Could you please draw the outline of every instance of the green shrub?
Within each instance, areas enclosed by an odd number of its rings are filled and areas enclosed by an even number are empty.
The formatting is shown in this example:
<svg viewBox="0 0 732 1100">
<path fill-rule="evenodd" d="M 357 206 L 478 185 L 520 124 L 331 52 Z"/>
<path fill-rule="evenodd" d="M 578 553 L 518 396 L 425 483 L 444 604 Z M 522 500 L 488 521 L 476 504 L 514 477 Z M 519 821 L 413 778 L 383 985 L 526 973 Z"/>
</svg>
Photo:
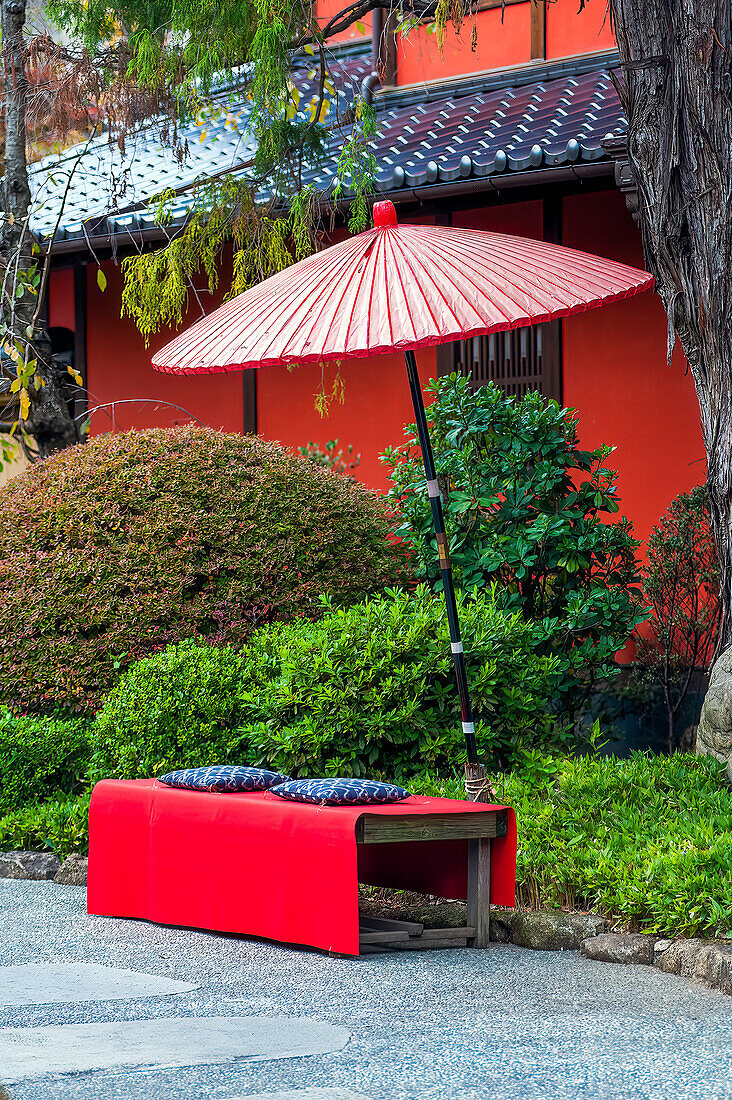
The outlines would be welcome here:
<svg viewBox="0 0 732 1100">
<path fill-rule="evenodd" d="M 413 595 L 393 592 L 347 609 L 330 609 L 320 621 L 270 625 L 253 633 L 239 666 L 234 655 L 221 657 L 222 669 L 201 689 L 200 668 L 210 669 L 217 657 L 189 643 L 139 663 L 123 679 L 97 717 L 94 728 L 96 773 L 132 778 L 177 765 L 229 761 L 267 764 L 290 774 L 382 775 L 399 779 L 429 767 L 452 767 L 464 753 L 443 601 L 424 588 Z M 568 736 L 544 714 L 556 659 L 535 655 L 535 630 L 518 616 L 495 609 L 489 593 L 463 604 L 468 671 L 478 720 L 477 738 L 480 749 L 498 765 L 514 763 L 527 746 L 566 744 Z"/>
<path fill-rule="evenodd" d="M 528 770 L 493 780 L 499 799 L 517 810 L 519 842 L 517 873 L 517 901 L 526 907 L 591 909 L 630 929 L 670 936 L 722 935 L 732 933 L 732 793 L 723 778 L 723 767 L 708 759 L 677 753 L 670 757 L 637 754 L 625 761 L 612 758 L 551 759 L 535 755 Z M 425 779 L 409 784 L 415 793 L 462 797 L 461 778 L 450 780 Z"/>
<path fill-rule="evenodd" d="M 616 473 L 604 466 L 612 448 L 579 449 L 575 414 L 533 392 L 520 399 L 505 396 L 493 383 L 471 392 L 466 379 L 453 375 L 430 384 L 434 399 L 427 410 L 441 485 L 455 578 L 465 591 L 496 585 L 496 599 L 506 609 L 519 611 L 538 626 L 540 651 L 557 657 L 556 707 L 573 719 L 581 712 L 596 679 L 612 677 L 618 670 L 613 657 L 645 615 L 637 586 L 636 546 L 629 520 L 610 521 L 611 514 L 618 512 Z M 401 517 L 394 531 L 416 551 L 421 573 L 436 590 L 441 587 L 437 553 L 425 480 L 414 429 L 410 426 L 411 435 L 405 447 L 385 453 L 394 485 L 390 495 Z"/>
<path fill-rule="evenodd" d="M 91 773 L 94 779 L 112 776 L 131 778 L 156 775 L 177 767 L 205 766 L 230 760 L 241 738 L 231 733 L 241 722 L 242 708 L 237 692 L 243 671 L 243 657 L 232 648 L 201 645 L 189 640 L 135 664 L 107 697 L 93 724 L 92 737 L 94 752 Z"/>
<path fill-rule="evenodd" d="M 0 698 L 18 710 L 93 709 L 123 670 L 137 659 L 189 636 L 237 646 L 258 623 L 320 614 L 319 594 L 328 593 L 337 604 L 349 604 L 398 581 L 404 574 L 403 556 L 390 540 L 382 502 L 354 480 L 337 477 L 272 442 L 195 427 L 181 427 L 100 436 L 32 467 L 0 489 Z"/>
<path fill-rule="evenodd" d="M 29 806 L 0 818 L 0 850 L 44 851 L 49 849 L 63 859 L 73 852 L 86 855 L 88 851 L 88 815 L 90 794 L 86 794 L 73 799 L 58 799 Z"/>
<path fill-rule="evenodd" d="M 82 722 L 15 715 L 5 708 L 0 708 L 0 812 L 20 809 L 30 803 L 50 800 L 61 795 L 72 795 L 80 793 L 84 787 L 89 758 L 89 746 L 87 728 Z"/>
<path fill-rule="evenodd" d="M 666 713 L 668 748 L 673 752 L 688 735 L 679 724 L 690 689 L 705 691 L 707 673 L 712 661 L 721 615 L 719 562 L 710 529 L 709 501 L 706 486 L 697 486 L 689 492 L 678 494 L 648 537 L 647 560 L 642 572 L 644 595 L 651 609 L 649 631 L 638 639 L 638 654 L 631 683 L 631 691 L 652 705 L 662 699 Z"/>
</svg>

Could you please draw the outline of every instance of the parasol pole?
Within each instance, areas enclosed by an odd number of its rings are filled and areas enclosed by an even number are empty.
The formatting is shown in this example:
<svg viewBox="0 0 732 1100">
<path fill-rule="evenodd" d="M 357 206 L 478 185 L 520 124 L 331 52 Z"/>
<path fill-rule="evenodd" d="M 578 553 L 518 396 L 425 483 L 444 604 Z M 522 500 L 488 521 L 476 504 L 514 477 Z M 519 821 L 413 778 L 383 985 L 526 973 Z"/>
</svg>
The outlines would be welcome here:
<svg viewBox="0 0 732 1100">
<path fill-rule="evenodd" d="M 405 352 L 405 360 L 416 421 L 417 432 L 422 455 L 438 550 L 442 582 L 450 631 L 451 651 L 460 703 L 462 728 L 467 750 L 466 779 L 466 792 L 473 801 L 486 801 L 487 789 L 485 768 L 478 761 L 473 713 L 469 695 L 464 653 L 447 538 L 440 494 L 415 354 L 411 350 Z"/>
</svg>

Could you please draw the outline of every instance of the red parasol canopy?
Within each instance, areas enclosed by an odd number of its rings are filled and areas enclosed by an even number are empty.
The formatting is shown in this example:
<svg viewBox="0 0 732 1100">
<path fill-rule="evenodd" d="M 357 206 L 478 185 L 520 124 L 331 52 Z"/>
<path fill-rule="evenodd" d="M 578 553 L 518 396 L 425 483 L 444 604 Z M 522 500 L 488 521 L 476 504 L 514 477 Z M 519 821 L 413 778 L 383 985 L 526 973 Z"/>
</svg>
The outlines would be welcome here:
<svg viewBox="0 0 732 1100">
<path fill-rule="evenodd" d="M 153 357 L 153 366 L 162 372 L 194 374 L 264 366 L 369 356 L 414 349 L 572 315 L 652 288 L 654 278 L 646 272 L 558 245 L 506 235 L 436 226 L 398 225 L 392 202 L 381 202 L 374 205 L 375 227 L 290 267 L 233 299 L 174 339 Z"/>
</svg>

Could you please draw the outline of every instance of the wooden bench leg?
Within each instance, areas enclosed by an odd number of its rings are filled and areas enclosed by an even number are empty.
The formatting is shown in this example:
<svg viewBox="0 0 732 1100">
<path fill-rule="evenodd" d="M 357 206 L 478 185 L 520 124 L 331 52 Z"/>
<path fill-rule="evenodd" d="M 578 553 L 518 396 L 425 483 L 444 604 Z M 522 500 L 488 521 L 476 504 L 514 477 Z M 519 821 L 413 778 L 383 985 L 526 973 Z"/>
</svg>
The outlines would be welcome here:
<svg viewBox="0 0 732 1100">
<path fill-rule="evenodd" d="M 467 890 L 468 912 L 467 924 L 475 929 L 475 937 L 468 941 L 468 945 L 477 948 L 487 947 L 489 943 L 490 881 L 491 841 L 488 837 L 468 841 L 468 885 Z"/>
</svg>

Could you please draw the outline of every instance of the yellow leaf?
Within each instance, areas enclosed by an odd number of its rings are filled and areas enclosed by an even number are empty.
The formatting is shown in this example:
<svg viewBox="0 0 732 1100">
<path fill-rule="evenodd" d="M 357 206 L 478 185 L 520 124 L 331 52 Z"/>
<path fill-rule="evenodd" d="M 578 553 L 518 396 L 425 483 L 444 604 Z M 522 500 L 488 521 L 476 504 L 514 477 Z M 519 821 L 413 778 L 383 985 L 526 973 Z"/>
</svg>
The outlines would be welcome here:
<svg viewBox="0 0 732 1100">
<path fill-rule="evenodd" d="M 10 389 L 10 393 L 17 393 L 21 387 L 21 383 L 19 378 L 15 378 L 11 384 Z"/>
<path fill-rule="evenodd" d="M 207 129 L 204 129 L 201 134 L 199 141 L 201 143 L 204 141 L 207 135 Z"/>
<path fill-rule="evenodd" d="M 98 267 L 96 276 L 97 284 L 101 292 L 105 291 L 107 287 L 107 280 L 106 276 L 101 267 Z"/>
<path fill-rule="evenodd" d="M 21 418 L 25 420 L 28 416 L 30 409 L 30 399 L 27 391 L 24 387 L 21 391 L 20 402 Z"/>
<path fill-rule="evenodd" d="M 83 381 L 82 377 L 76 369 L 70 365 L 67 368 L 68 372 L 79 386 L 83 386 Z"/>
<path fill-rule="evenodd" d="M 8 219 L 10 226 L 14 225 L 15 218 L 12 212 L 8 214 Z"/>
<path fill-rule="evenodd" d="M 315 53 L 314 47 L 310 44 L 306 44 L 303 48 L 305 53 L 311 55 Z"/>
</svg>

